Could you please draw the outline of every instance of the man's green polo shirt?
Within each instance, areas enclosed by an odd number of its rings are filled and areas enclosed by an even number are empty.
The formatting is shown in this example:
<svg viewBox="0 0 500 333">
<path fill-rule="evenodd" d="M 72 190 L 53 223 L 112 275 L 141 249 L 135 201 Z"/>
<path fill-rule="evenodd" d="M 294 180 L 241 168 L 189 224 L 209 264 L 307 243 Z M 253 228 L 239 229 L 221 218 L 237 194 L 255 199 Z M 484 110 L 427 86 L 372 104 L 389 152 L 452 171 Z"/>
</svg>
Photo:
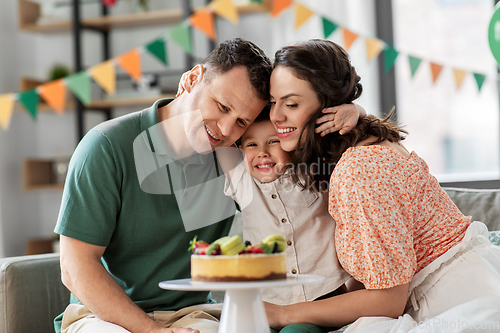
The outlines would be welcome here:
<svg viewBox="0 0 500 333">
<path fill-rule="evenodd" d="M 104 266 L 133 301 L 147 312 L 162 310 L 173 310 L 210 301 L 209 292 L 191 292 L 162 290 L 157 286 L 160 281 L 190 277 L 190 254 L 187 250 L 190 241 L 195 236 L 209 242 L 228 234 L 233 217 L 202 228 L 186 232 L 175 195 L 167 189 L 161 194 L 153 194 L 143 191 L 139 182 L 134 157 L 134 140 L 144 132 L 158 123 L 158 107 L 168 104 L 171 100 L 159 100 L 149 108 L 102 123 L 89 131 L 79 144 L 71 159 L 55 233 L 107 248 L 101 260 Z M 211 168 L 206 168 L 205 164 L 214 163 L 212 154 L 197 156 L 184 163 L 178 161 L 168 165 L 176 176 L 191 172 L 216 172 Z M 200 207 L 205 207 L 207 198 L 199 197 Z M 193 202 L 191 209 L 198 210 L 197 203 Z M 78 302 L 76 298 L 72 296 L 72 302 Z"/>
</svg>

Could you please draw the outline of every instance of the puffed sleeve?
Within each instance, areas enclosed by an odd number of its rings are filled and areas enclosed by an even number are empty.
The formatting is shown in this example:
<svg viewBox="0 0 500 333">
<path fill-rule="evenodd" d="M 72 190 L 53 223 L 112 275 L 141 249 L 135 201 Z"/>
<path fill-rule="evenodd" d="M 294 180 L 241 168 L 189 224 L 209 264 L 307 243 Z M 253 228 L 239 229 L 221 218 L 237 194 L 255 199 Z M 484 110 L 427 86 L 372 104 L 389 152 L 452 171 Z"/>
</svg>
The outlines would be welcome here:
<svg viewBox="0 0 500 333">
<path fill-rule="evenodd" d="M 371 158 L 365 159 L 356 159 L 338 166 L 332 175 L 330 186 L 329 212 L 337 222 L 336 236 L 335 237 L 338 257 L 342 267 L 357 280 L 363 283 L 367 289 L 383 289 L 393 287 L 410 282 L 416 270 L 417 261 L 413 243 L 411 224 L 411 207 L 408 195 L 405 191 L 404 179 L 399 179 L 397 171 L 401 166 L 393 165 L 395 162 L 375 161 Z"/>
</svg>

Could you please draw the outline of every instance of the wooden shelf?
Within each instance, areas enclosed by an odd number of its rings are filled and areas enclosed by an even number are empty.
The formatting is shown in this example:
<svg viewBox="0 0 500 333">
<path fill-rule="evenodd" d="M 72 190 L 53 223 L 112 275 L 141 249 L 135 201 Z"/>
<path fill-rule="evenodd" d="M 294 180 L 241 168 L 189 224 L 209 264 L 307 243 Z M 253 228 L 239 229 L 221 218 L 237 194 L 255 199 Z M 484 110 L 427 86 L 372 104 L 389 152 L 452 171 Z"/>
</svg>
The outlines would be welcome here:
<svg viewBox="0 0 500 333">
<path fill-rule="evenodd" d="M 175 98 L 175 93 L 170 94 L 154 95 L 147 96 L 127 97 L 114 97 L 112 96 L 108 98 L 100 100 L 94 100 L 85 108 L 90 109 L 104 110 L 116 107 L 139 107 L 152 105 L 156 100 L 164 98 Z M 25 90 L 34 88 L 44 83 L 43 81 L 34 78 L 22 77 L 20 81 L 20 89 Z M 54 111 L 41 99 L 38 110 L 40 112 L 49 112 Z M 74 100 L 70 92 L 68 92 L 68 100 L 66 104 L 66 109 L 70 110 L 75 108 Z"/>
<path fill-rule="evenodd" d="M 62 190 L 64 185 L 63 183 L 57 183 L 56 180 L 53 169 L 54 161 L 52 160 L 36 159 L 28 159 L 23 161 L 23 174 L 24 172 L 23 180 L 24 178 L 23 188 L 28 191 L 35 190 L 49 189 L 56 190 Z"/>
<path fill-rule="evenodd" d="M 144 106 L 149 106 L 159 99 L 166 98 L 174 98 L 176 94 L 166 94 L 162 95 L 159 95 L 139 97 L 121 97 L 115 98 L 111 97 L 107 99 L 97 100 L 92 101 L 87 107 L 89 109 L 104 109 L 116 107 L 121 107 Z"/>
<path fill-rule="evenodd" d="M 114 15 L 84 19 L 80 20 L 83 27 L 106 31 L 116 28 L 131 28 L 175 24 L 182 21 L 182 9 L 172 9 L 170 10 L 154 11 L 122 15 Z M 19 26 L 20 30 L 25 31 L 46 33 L 63 32 L 71 31 L 72 25 L 71 21 L 58 22 L 43 24 L 37 24 L 37 21 L 40 16 L 40 4 L 27 0 L 19 0 Z M 254 3 L 246 5 L 237 5 L 239 14 L 243 15 L 268 12 L 270 7 L 270 1 L 268 0 L 261 5 Z"/>
</svg>

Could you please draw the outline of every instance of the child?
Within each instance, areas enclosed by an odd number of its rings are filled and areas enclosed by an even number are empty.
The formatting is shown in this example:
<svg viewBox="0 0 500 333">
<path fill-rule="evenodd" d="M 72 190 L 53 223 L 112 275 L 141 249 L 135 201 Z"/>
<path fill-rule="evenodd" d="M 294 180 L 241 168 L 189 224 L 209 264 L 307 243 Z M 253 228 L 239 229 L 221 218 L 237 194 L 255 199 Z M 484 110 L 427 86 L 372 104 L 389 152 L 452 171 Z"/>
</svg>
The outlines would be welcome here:
<svg viewBox="0 0 500 333">
<path fill-rule="evenodd" d="M 290 155 L 281 148 L 278 135 L 269 118 L 269 110 L 264 110 L 242 136 L 240 148 L 244 154 L 244 163 L 241 159 L 235 168 L 229 168 L 228 148 L 216 152 L 227 177 L 225 193 L 233 198 L 242 208 L 243 230 L 243 238 L 255 244 L 271 234 L 282 234 L 286 238 L 288 247 L 286 251 L 288 274 L 313 274 L 328 277 L 323 283 L 303 285 L 283 288 L 263 289 L 261 294 L 264 301 L 279 304 L 288 304 L 313 300 L 331 293 L 343 285 L 349 276 L 341 267 L 338 261 L 333 240 L 335 224 L 327 209 L 327 193 L 303 191 L 292 183 L 290 171 L 282 175 L 281 170 L 290 160 Z M 236 164 L 234 156 L 232 156 L 233 162 L 232 166 Z"/>
</svg>

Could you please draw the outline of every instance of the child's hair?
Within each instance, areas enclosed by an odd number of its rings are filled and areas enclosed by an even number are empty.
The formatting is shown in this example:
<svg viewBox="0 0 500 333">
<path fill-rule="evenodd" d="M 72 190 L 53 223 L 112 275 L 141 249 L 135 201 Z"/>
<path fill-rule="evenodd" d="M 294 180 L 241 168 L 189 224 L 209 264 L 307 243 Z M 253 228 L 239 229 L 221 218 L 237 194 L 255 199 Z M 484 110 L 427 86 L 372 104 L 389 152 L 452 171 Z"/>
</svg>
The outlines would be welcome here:
<svg viewBox="0 0 500 333">
<path fill-rule="evenodd" d="M 293 168 L 294 181 L 301 186 L 310 190 L 324 190 L 328 188 L 329 179 L 334 167 L 346 149 L 371 136 L 378 137 L 377 143 L 387 140 L 395 142 L 402 140 L 407 132 L 389 119 L 393 112 L 386 118 L 381 120 L 373 116 L 367 116 L 359 120 L 358 125 L 349 133 L 341 135 L 337 132 L 322 137 L 315 132 L 316 120 L 323 115 L 322 110 L 325 108 L 350 103 L 359 97 L 362 92 L 361 79 L 352 65 L 346 51 L 336 43 L 326 40 L 313 39 L 299 45 L 286 47 L 276 52 L 274 67 L 282 66 L 291 70 L 297 78 L 308 81 L 315 92 L 320 103 L 319 109 L 307 120 L 299 137 L 298 144 L 288 168 Z"/>
<path fill-rule="evenodd" d="M 261 112 L 256 118 L 252 124 L 258 123 L 264 121 L 270 121 L 270 105 L 271 104 L 267 103 Z M 236 145 L 239 146 L 242 144 L 241 140 L 245 133 L 243 133 L 243 135 L 236 141 Z"/>
</svg>

